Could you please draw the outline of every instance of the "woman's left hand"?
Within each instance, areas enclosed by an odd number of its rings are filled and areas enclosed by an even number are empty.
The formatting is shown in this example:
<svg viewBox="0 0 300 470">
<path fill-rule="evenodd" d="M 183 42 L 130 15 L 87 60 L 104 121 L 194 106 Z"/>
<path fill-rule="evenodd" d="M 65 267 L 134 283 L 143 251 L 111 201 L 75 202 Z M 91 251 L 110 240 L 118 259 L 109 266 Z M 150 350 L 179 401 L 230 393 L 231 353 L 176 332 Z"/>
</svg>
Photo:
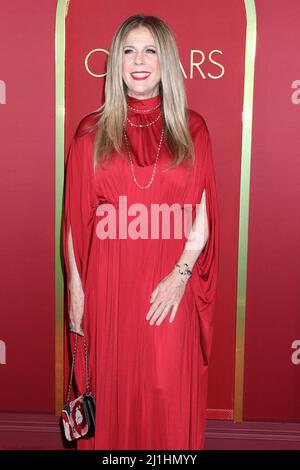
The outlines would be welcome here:
<svg viewBox="0 0 300 470">
<path fill-rule="evenodd" d="M 185 291 L 187 280 L 183 281 L 179 273 L 177 268 L 174 268 L 172 272 L 161 281 L 151 295 L 150 302 L 152 304 L 146 316 L 146 320 L 150 320 L 150 325 L 156 323 L 157 327 L 161 324 L 172 308 L 171 316 L 169 320 L 170 324 L 174 320 L 180 303 Z"/>
</svg>

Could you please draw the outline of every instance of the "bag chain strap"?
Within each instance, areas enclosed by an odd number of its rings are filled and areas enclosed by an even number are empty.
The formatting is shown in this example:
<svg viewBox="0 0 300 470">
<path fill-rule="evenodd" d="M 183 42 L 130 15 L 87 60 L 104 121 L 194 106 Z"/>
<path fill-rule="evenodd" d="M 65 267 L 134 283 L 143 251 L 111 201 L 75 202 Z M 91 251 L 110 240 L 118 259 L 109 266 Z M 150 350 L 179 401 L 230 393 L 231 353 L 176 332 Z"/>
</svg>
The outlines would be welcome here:
<svg viewBox="0 0 300 470">
<path fill-rule="evenodd" d="M 71 389 L 74 371 L 77 350 L 78 340 L 78 334 L 76 334 L 76 338 L 72 358 L 72 362 L 69 381 L 67 397 L 67 403 L 68 403 L 70 399 Z M 85 358 L 85 362 L 86 382 L 86 394 L 90 394 L 90 384 L 88 370 L 88 356 L 86 342 L 85 336 L 84 335 L 84 340 Z"/>
</svg>

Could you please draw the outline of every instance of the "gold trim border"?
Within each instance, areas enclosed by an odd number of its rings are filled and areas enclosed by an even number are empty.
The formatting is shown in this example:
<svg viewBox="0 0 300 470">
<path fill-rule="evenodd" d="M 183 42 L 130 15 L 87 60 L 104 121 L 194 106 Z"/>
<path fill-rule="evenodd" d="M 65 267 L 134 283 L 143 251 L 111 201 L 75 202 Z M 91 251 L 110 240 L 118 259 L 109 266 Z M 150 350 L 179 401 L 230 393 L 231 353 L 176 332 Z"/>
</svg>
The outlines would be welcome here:
<svg viewBox="0 0 300 470">
<path fill-rule="evenodd" d="M 247 266 L 248 236 L 249 202 L 251 159 L 252 128 L 254 78 L 256 43 L 256 13 L 255 0 L 244 0 L 246 12 L 247 29 L 246 34 L 244 90 L 241 171 L 239 230 L 238 263 L 238 275 L 236 325 L 235 381 L 234 398 L 234 422 L 240 422 L 243 418 L 244 355 Z M 65 22 L 70 0 L 57 0 L 55 43 L 55 89 L 56 93 L 55 152 L 55 412 L 58 416 L 63 405 L 63 308 L 63 291 L 64 285 L 61 252 L 61 231 L 63 204 L 64 158 L 65 97 Z"/>
<path fill-rule="evenodd" d="M 242 126 L 242 145 L 241 168 L 240 195 L 239 228 L 238 267 L 237 292 L 236 325 L 235 375 L 234 404 L 234 422 L 240 422 L 243 420 L 243 400 L 244 378 L 244 357 L 245 335 L 247 268 L 248 238 L 249 206 L 249 200 L 251 165 L 252 130 L 253 108 L 253 97 L 256 47 L 256 13 L 255 0 L 244 0 L 245 5 L 247 26 L 246 31 L 245 64 L 245 69 Z"/>
<path fill-rule="evenodd" d="M 55 49 L 55 101 L 56 105 L 55 124 L 55 414 L 59 416 L 63 406 L 64 394 L 63 387 L 64 383 L 63 372 L 63 360 L 64 340 L 63 336 L 64 296 L 64 284 L 62 264 L 61 234 L 63 206 L 64 168 L 64 139 L 65 117 L 65 18 L 68 6 L 70 0 L 58 0 L 56 14 Z"/>
</svg>

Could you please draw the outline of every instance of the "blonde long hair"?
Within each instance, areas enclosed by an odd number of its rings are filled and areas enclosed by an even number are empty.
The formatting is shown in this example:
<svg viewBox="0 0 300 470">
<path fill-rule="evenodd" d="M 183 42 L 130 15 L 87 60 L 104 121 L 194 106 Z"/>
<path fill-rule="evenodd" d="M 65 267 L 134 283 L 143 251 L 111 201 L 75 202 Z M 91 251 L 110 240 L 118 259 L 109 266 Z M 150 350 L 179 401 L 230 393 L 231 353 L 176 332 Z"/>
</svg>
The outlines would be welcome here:
<svg viewBox="0 0 300 470">
<path fill-rule="evenodd" d="M 161 73 L 161 80 L 159 87 L 168 147 L 173 157 L 171 167 L 178 166 L 184 159 L 194 162 L 194 148 L 188 125 L 188 112 L 186 95 L 180 66 L 178 50 L 174 36 L 167 24 L 157 17 L 138 14 L 126 19 L 117 30 L 113 38 L 107 64 L 107 73 L 105 87 L 105 103 L 98 109 L 100 116 L 96 123 L 96 133 L 94 151 L 94 169 L 105 160 L 110 160 L 112 150 L 122 154 L 123 146 L 123 126 L 127 116 L 127 87 L 122 76 L 122 64 L 123 44 L 127 35 L 132 29 L 142 26 L 147 28 L 153 36 L 156 44 Z"/>
</svg>

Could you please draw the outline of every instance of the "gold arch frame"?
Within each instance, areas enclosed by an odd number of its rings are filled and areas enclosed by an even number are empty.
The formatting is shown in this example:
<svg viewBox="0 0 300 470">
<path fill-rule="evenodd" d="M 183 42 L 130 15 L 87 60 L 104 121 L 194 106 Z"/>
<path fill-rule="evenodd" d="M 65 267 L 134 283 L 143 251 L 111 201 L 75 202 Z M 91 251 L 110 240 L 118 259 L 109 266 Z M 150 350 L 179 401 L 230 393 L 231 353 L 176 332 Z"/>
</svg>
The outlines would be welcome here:
<svg viewBox="0 0 300 470">
<path fill-rule="evenodd" d="M 247 24 L 245 55 L 245 71 L 243 105 L 243 116 L 242 139 L 239 226 L 237 301 L 236 308 L 236 343 L 235 366 L 234 411 L 234 420 L 238 422 L 243 420 L 243 398 L 244 364 L 245 320 L 247 271 L 248 235 L 249 203 L 251 160 L 252 130 L 253 100 L 254 77 L 256 44 L 256 13 L 255 0 L 244 0 Z M 58 0 L 56 16 L 55 52 L 56 74 L 56 94 L 55 159 L 55 383 L 55 406 L 56 414 L 60 414 L 63 403 L 63 288 L 63 274 L 61 260 L 61 231 L 63 204 L 64 158 L 65 92 L 65 20 L 71 0 Z"/>
</svg>

